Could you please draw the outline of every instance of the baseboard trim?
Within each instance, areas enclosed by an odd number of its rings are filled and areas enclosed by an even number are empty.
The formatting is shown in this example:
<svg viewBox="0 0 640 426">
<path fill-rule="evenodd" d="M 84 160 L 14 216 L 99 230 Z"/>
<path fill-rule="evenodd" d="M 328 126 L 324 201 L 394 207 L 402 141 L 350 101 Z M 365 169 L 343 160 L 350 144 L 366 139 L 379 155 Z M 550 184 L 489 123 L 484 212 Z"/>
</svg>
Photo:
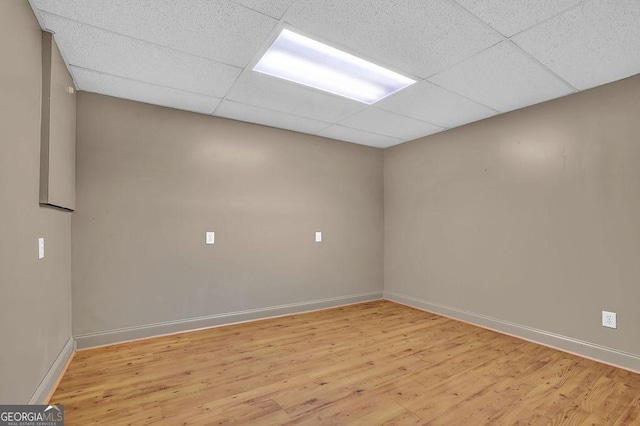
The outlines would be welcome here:
<svg viewBox="0 0 640 426">
<path fill-rule="evenodd" d="M 384 298 L 388 300 L 468 323 L 498 332 L 546 346 L 606 364 L 621 368 L 640 374 L 640 355 L 626 352 L 573 338 L 526 326 L 455 308 L 440 304 L 392 292 L 384 291 Z"/>
<path fill-rule="evenodd" d="M 75 345 L 73 338 L 69 338 L 55 360 L 43 379 L 30 399 L 28 404 L 46 404 L 57 386 L 74 353 Z"/>
<path fill-rule="evenodd" d="M 174 321 L 153 324 L 74 336 L 75 343 L 78 349 L 85 349 L 170 334 L 244 322 L 329 308 L 379 299 L 383 297 L 383 292 L 371 292 L 310 301 L 220 314 Z"/>
</svg>

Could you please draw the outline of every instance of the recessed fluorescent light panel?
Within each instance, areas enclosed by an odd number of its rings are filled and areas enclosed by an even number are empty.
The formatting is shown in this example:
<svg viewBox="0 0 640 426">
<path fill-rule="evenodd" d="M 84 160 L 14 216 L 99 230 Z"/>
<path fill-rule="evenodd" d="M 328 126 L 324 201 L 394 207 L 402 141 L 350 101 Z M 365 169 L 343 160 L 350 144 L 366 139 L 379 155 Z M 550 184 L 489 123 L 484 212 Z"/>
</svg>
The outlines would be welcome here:
<svg viewBox="0 0 640 426">
<path fill-rule="evenodd" d="M 416 82 L 415 81 L 392 71 L 327 45 L 303 36 L 284 28 L 277 38 L 255 66 L 253 70 L 345 97 L 368 104 L 372 104 Z"/>
</svg>

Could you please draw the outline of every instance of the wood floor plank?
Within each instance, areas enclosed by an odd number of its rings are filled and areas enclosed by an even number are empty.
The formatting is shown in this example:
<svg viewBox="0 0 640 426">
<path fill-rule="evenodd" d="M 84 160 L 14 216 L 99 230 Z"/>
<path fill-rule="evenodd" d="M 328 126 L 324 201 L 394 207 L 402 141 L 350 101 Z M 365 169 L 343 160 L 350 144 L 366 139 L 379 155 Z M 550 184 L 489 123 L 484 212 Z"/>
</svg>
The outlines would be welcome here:
<svg viewBox="0 0 640 426">
<path fill-rule="evenodd" d="M 255 424 L 337 424 L 522 425 L 640 424 L 640 375 L 388 301 L 376 301 L 320 311 L 171 335 L 86 350 L 76 353 L 50 402 L 65 405 L 66 424 L 166 425 Z"/>
</svg>

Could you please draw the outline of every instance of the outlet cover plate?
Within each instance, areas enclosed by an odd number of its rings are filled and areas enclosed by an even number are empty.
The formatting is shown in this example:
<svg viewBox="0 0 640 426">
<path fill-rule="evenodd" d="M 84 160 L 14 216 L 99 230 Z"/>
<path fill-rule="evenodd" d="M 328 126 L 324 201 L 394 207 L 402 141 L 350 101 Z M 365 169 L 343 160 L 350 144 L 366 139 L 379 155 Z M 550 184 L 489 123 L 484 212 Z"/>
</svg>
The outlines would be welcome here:
<svg viewBox="0 0 640 426">
<path fill-rule="evenodd" d="M 215 232 L 209 231 L 206 232 L 205 240 L 205 244 L 210 245 L 216 244 L 215 243 Z"/>
<path fill-rule="evenodd" d="M 615 312 L 603 311 L 602 312 L 602 326 L 616 329 L 617 327 L 617 316 Z"/>
</svg>

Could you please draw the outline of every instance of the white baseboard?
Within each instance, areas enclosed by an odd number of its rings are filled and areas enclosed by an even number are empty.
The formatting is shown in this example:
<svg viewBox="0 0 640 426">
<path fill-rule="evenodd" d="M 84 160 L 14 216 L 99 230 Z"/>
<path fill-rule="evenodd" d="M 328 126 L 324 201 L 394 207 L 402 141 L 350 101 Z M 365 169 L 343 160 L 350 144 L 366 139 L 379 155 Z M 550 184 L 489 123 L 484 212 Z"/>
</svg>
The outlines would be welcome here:
<svg viewBox="0 0 640 426">
<path fill-rule="evenodd" d="M 59 377 L 73 353 L 75 349 L 75 344 L 73 338 L 69 338 L 45 376 L 28 402 L 28 404 L 44 404 L 56 384 Z"/>
<path fill-rule="evenodd" d="M 430 312 L 457 319 L 499 332 L 528 340 L 591 359 L 635 372 L 640 374 L 640 355 L 630 353 L 565 336 L 506 321 L 432 302 L 392 292 L 384 291 L 384 298 L 393 301 Z"/>
<path fill-rule="evenodd" d="M 249 321 L 284 315 L 304 312 L 379 299 L 383 297 L 383 292 L 371 292 L 317 300 L 227 313 L 213 315 L 202 317 L 159 323 L 74 336 L 77 348 L 81 349 L 109 344 L 198 329 Z"/>
</svg>

